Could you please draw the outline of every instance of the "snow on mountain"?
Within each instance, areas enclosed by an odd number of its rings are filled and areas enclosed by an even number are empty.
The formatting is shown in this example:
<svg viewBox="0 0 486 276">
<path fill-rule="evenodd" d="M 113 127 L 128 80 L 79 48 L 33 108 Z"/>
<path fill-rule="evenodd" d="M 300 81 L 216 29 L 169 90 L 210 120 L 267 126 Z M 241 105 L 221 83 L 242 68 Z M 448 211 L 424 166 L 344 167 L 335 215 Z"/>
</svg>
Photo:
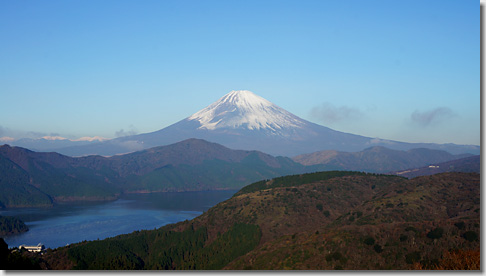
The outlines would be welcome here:
<svg viewBox="0 0 486 276">
<path fill-rule="evenodd" d="M 282 129 L 291 127 L 298 128 L 305 126 L 305 122 L 301 119 L 261 97 L 247 90 L 240 90 L 238 91 L 232 91 L 224 96 L 214 103 L 189 117 L 188 120 L 193 120 L 197 121 L 201 124 L 197 129 L 202 129 L 213 130 L 221 128 L 243 128 L 253 130 L 267 129 L 275 133 Z"/>
<path fill-rule="evenodd" d="M 0 142 L 6 142 L 6 143 L 14 141 L 15 139 L 11 137 L 5 136 L 4 137 L 0 137 Z"/>
<path fill-rule="evenodd" d="M 49 141 L 62 140 L 67 140 L 69 139 L 64 137 L 58 136 L 44 136 L 39 139 L 51 140 Z"/>
</svg>

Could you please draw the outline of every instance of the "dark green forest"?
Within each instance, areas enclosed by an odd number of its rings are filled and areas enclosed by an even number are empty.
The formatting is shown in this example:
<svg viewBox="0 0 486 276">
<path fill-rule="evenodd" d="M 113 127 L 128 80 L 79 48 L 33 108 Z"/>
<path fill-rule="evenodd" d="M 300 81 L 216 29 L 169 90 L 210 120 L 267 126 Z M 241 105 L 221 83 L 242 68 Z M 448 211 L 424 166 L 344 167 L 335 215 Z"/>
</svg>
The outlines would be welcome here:
<svg viewBox="0 0 486 276">
<path fill-rule="evenodd" d="M 16 234 L 28 231 L 28 228 L 23 221 L 17 218 L 9 216 L 0 216 L 0 236 L 5 236 L 13 234 Z"/>
<path fill-rule="evenodd" d="M 68 257 L 77 264 L 73 269 L 84 270 L 105 270 L 120 269 L 127 270 L 140 269 L 157 270 L 161 269 L 210 270 L 216 270 L 222 268 L 234 259 L 250 251 L 259 243 L 261 234 L 258 225 L 242 224 L 235 224 L 226 232 L 217 236 L 214 241 L 209 241 L 206 226 L 195 229 L 191 227 L 181 232 L 171 231 L 165 227 L 152 231 L 141 231 L 127 235 L 118 236 L 100 241 L 88 242 L 68 249 Z"/>
</svg>

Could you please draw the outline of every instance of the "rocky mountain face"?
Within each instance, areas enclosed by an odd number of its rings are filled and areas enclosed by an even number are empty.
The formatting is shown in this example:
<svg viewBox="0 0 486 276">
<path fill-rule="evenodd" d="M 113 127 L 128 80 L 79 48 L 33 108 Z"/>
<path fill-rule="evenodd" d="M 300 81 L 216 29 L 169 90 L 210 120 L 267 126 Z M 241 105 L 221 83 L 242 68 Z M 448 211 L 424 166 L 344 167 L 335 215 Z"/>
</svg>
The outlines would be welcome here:
<svg viewBox="0 0 486 276">
<path fill-rule="evenodd" d="M 384 146 L 392 149 L 403 150 L 422 147 L 427 148 L 444 150 L 454 154 L 465 153 L 472 153 L 479 154 L 479 146 L 465 146 L 450 144 L 443 144 L 407 143 L 367 137 L 337 131 L 302 119 L 249 91 L 232 91 L 214 103 L 190 116 L 176 123 L 165 128 L 154 132 L 124 137 L 87 145 L 61 148 L 55 150 L 65 155 L 78 156 L 96 154 L 106 156 L 132 152 L 153 147 L 171 144 L 190 138 L 197 138 L 217 143 L 233 149 L 252 150 L 258 150 L 276 156 L 291 156 L 325 150 L 332 150 L 352 152 L 375 146 Z"/>
</svg>

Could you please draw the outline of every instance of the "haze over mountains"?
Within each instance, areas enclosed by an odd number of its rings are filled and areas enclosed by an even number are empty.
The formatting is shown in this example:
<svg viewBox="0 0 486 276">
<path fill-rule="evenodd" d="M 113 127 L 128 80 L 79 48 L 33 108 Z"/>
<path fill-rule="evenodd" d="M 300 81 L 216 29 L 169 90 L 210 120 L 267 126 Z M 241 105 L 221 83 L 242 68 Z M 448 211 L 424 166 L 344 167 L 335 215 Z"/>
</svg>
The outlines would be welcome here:
<svg viewBox="0 0 486 276">
<path fill-rule="evenodd" d="M 397 150 L 407 150 L 415 148 L 424 148 L 445 150 L 453 154 L 471 153 L 479 154 L 480 146 L 466 145 L 422 143 L 408 143 L 361 136 L 337 131 L 305 120 L 281 108 L 261 97 L 249 91 L 232 91 L 207 107 L 184 119 L 163 129 L 154 132 L 117 138 L 111 140 L 67 147 L 65 145 L 48 149 L 70 156 L 99 155 L 108 156 L 127 153 L 158 146 L 167 145 L 187 139 L 194 138 L 202 139 L 220 144 L 233 149 L 252 150 L 258 150 L 276 156 L 293 156 L 326 150 L 333 150 L 349 152 L 361 151 L 367 148 L 375 146 L 382 146 Z"/>
</svg>

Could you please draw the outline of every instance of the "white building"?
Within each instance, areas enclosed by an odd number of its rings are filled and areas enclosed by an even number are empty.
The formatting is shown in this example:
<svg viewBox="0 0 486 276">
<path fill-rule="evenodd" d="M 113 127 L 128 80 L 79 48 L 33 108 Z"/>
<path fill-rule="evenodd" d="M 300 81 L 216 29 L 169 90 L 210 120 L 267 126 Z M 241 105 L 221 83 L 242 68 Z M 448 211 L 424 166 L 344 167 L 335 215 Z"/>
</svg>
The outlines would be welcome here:
<svg viewBox="0 0 486 276">
<path fill-rule="evenodd" d="M 43 244 L 39 243 L 37 246 L 33 246 L 21 245 L 20 244 L 19 249 L 21 249 L 23 248 L 31 252 L 41 252 L 45 250 L 45 246 Z"/>
</svg>

